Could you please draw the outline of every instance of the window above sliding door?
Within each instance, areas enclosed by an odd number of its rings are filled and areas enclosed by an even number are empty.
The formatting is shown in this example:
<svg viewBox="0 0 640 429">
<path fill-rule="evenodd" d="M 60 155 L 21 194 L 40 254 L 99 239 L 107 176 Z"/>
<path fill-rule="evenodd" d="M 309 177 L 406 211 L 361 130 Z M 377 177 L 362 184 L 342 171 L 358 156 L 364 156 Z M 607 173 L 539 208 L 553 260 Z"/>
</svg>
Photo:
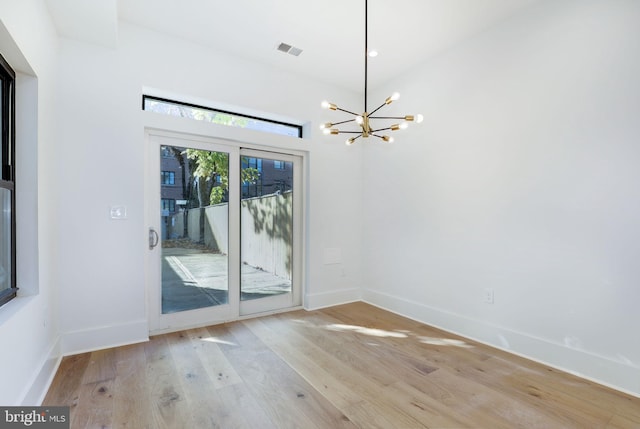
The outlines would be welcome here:
<svg viewBox="0 0 640 429">
<path fill-rule="evenodd" d="M 294 124 L 248 115 L 178 101 L 143 95 L 142 110 L 151 111 L 171 116 L 176 116 L 228 126 L 254 130 L 268 133 L 302 138 L 302 126 Z"/>
</svg>

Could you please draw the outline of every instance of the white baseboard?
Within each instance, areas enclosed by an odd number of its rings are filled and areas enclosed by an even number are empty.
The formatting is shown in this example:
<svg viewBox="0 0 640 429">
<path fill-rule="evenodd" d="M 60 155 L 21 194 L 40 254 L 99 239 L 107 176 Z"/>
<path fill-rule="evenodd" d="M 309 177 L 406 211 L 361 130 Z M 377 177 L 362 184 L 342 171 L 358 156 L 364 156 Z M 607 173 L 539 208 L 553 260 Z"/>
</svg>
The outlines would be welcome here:
<svg viewBox="0 0 640 429">
<path fill-rule="evenodd" d="M 313 294 L 307 294 L 304 298 L 304 308 L 307 310 L 315 310 L 323 308 L 357 301 L 361 300 L 361 289 L 357 288 L 352 288 L 350 289 L 346 289 Z"/>
<path fill-rule="evenodd" d="M 149 328 L 146 320 L 141 320 L 124 324 L 93 328 L 78 331 L 68 332 L 61 334 L 61 355 L 65 356 L 131 344 L 148 341 Z"/>
<path fill-rule="evenodd" d="M 41 405 L 59 366 L 61 360 L 60 349 L 60 339 L 58 336 L 50 348 L 38 370 L 35 374 L 27 390 L 20 401 L 21 406 L 37 406 Z"/>
<path fill-rule="evenodd" d="M 567 347 L 564 345 L 499 326 L 490 324 L 484 321 L 473 319 L 384 293 L 365 289 L 362 296 L 363 301 L 394 313 L 443 330 L 558 369 L 635 396 L 640 397 L 640 368 L 588 352 Z"/>
</svg>

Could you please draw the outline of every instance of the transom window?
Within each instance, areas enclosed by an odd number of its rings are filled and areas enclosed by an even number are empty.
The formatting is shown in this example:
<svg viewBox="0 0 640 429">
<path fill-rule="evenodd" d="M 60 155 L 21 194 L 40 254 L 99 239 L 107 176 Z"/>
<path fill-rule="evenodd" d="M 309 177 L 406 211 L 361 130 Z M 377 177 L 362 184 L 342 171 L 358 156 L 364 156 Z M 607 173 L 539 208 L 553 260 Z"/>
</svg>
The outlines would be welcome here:
<svg viewBox="0 0 640 429">
<path fill-rule="evenodd" d="M 302 126 L 288 123 L 231 112 L 192 104 L 145 95 L 143 95 L 143 101 L 142 106 L 143 110 L 151 111 L 172 116 L 184 117 L 229 126 L 250 129 L 269 133 L 302 138 Z"/>
</svg>

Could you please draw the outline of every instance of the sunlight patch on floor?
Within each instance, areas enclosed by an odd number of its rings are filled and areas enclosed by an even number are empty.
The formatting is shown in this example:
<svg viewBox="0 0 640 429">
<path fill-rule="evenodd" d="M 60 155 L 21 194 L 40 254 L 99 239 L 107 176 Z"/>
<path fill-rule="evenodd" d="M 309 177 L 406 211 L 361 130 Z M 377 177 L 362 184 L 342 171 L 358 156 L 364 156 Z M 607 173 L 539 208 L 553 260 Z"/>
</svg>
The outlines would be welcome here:
<svg viewBox="0 0 640 429">
<path fill-rule="evenodd" d="M 211 342 L 219 344 L 223 344 L 233 346 L 238 346 L 238 344 L 224 340 L 214 337 L 206 337 L 208 338 L 203 338 L 201 339 L 202 341 Z"/>
<path fill-rule="evenodd" d="M 340 331 L 348 331 L 355 332 L 361 334 L 378 337 L 388 337 L 403 338 L 407 338 L 407 334 L 396 332 L 373 328 L 368 328 L 360 326 L 354 325 L 336 324 L 326 325 L 327 330 Z"/>
<path fill-rule="evenodd" d="M 441 346 L 449 346 L 461 348 L 474 348 L 474 346 L 462 340 L 449 338 L 422 336 L 415 335 L 412 331 L 399 329 L 391 330 L 386 330 L 375 328 L 371 328 L 357 325 L 341 324 L 328 324 L 323 327 L 329 331 L 346 332 L 351 332 L 368 336 L 381 338 L 386 337 L 408 339 L 412 338 L 423 344 Z M 366 343 L 370 345 L 377 345 L 373 343 Z M 304 321 L 296 321 L 300 323 L 304 323 Z"/>
<path fill-rule="evenodd" d="M 473 348 L 473 346 L 461 340 L 452 339 L 446 338 L 441 338 L 420 336 L 418 338 L 421 342 L 425 344 L 447 346 L 453 346 L 463 348 Z"/>
</svg>

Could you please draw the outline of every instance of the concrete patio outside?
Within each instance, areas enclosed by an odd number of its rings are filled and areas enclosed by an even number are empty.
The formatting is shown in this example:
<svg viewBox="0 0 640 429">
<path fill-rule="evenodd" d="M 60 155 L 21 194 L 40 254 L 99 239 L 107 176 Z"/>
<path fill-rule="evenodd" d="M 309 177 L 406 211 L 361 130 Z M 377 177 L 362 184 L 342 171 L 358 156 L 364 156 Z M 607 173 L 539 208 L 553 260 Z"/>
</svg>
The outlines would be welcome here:
<svg viewBox="0 0 640 429">
<path fill-rule="evenodd" d="M 206 250 L 180 247 L 162 248 L 162 313 L 165 314 L 224 304 L 228 303 L 228 259 L 226 254 L 214 253 Z M 243 264 L 241 268 L 241 300 L 256 299 L 272 295 L 286 293 L 291 291 L 291 281 L 255 267 Z"/>
</svg>

